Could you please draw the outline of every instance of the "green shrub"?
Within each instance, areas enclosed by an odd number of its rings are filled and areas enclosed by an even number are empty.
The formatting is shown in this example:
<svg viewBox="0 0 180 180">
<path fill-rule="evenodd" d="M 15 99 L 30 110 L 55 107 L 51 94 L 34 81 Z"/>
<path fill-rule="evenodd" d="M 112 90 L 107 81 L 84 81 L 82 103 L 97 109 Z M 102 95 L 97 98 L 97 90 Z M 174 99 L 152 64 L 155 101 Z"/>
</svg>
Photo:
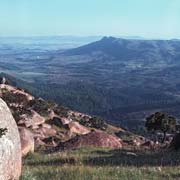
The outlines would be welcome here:
<svg viewBox="0 0 180 180">
<path fill-rule="evenodd" d="M 80 121 L 80 124 L 84 125 L 84 126 L 98 129 L 105 130 L 107 127 L 107 125 L 103 119 L 99 117 L 93 117 L 87 120 L 86 118 L 82 118 Z"/>
<path fill-rule="evenodd" d="M 56 114 L 60 116 L 67 117 L 68 117 L 68 114 L 69 108 L 63 106 L 57 105 L 59 106 L 54 107 L 54 109 L 53 109 Z"/>
<path fill-rule="evenodd" d="M 43 116 L 47 116 L 48 115 L 48 111 L 50 108 L 54 108 L 52 107 L 56 105 L 52 102 L 50 101 L 45 101 L 42 99 L 35 99 L 31 101 L 30 101 L 28 105 L 29 106 L 33 108 L 33 110 L 34 110 L 39 113 L 39 114 Z"/>
<path fill-rule="evenodd" d="M 168 113 L 159 112 L 157 112 L 153 114 L 146 118 L 146 120 L 145 127 L 146 127 L 148 131 L 162 131 L 164 135 L 163 139 L 162 140 L 163 143 L 166 137 L 166 133 L 169 132 L 174 132 L 176 128 L 176 118 L 167 114 Z"/>
<path fill-rule="evenodd" d="M 3 91 L 2 99 L 9 105 L 11 103 L 28 104 L 27 103 L 27 99 L 26 95 L 15 93 L 14 93 L 7 91 Z"/>
</svg>

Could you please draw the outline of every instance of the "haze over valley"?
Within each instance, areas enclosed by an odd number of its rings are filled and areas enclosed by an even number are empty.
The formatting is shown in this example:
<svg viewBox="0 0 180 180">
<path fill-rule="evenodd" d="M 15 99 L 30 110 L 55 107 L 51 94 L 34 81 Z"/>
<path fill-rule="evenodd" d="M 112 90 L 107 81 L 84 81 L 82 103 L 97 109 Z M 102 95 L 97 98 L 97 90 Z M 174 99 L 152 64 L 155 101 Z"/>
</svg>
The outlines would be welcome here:
<svg viewBox="0 0 180 180">
<path fill-rule="evenodd" d="M 0 70 L 5 73 L 15 78 L 16 83 L 21 82 L 22 86 L 30 91 L 35 95 L 54 100 L 73 109 L 93 115 L 97 115 L 111 121 L 129 128 L 136 126 L 143 125 L 144 118 L 151 113 L 159 110 L 169 112 L 178 117 L 180 117 L 179 109 L 180 105 L 179 93 L 180 87 L 180 79 L 179 75 L 180 65 L 179 61 L 180 57 L 180 42 L 178 39 L 170 40 L 148 40 L 141 38 L 121 38 L 96 36 L 92 37 L 65 37 L 20 38 L 5 38 L 1 39 L 0 48 Z"/>
</svg>

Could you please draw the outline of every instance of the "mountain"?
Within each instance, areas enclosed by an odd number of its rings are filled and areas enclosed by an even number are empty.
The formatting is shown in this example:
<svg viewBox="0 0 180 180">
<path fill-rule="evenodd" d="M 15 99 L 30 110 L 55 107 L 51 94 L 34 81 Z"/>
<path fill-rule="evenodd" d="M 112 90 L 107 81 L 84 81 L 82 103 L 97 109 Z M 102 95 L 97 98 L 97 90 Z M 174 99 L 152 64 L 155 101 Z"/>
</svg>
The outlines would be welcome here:
<svg viewBox="0 0 180 180">
<path fill-rule="evenodd" d="M 178 109 L 179 107 L 179 80 L 180 60 L 180 40 L 137 40 L 109 37 L 105 37 L 99 41 L 77 48 L 65 51 L 66 52 L 62 53 L 64 57 L 74 58 L 74 62 L 66 66 L 74 76 L 80 79 L 84 84 L 90 84 L 89 86 L 95 94 L 99 92 L 94 104 L 99 104 L 99 109 L 104 110 L 97 113 L 100 115 L 117 122 L 119 120 L 128 126 L 133 126 L 137 124 L 141 124 L 142 121 L 148 114 L 157 110 L 161 110 L 170 112 L 179 117 Z M 92 86 L 96 86 L 96 91 L 94 91 Z M 83 59 L 80 64 L 77 62 Z M 100 101 L 103 105 L 103 108 L 100 104 Z"/>
<path fill-rule="evenodd" d="M 180 46 L 180 41 L 178 40 L 139 40 L 125 39 L 110 37 L 105 37 L 99 41 L 91 43 L 87 45 L 77 48 L 69 50 L 68 50 L 64 53 L 67 55 L 96 55 L 96 53 L 102 55 L 104 55 L 111 59 L 116 60 L 123 62 L 132 61 L 136 61 L 136 63 L 140 62 L 143 63 L 141 64 L 150 62 L 153 63 L 157 62 L 159 64 L 164 62 L 165 63 L 173 63 L 180 58 L 180 52 L 179 54 Z"/>
<path fill-rule="evenodd" d="M 11 79 L 22 86 L 19 87 L 27 89 L 35 96 L 53 100 L 76 111 L 79 111 L 91 115 L 97 115 L 112 122 L 129 128 L 133 128 L 144 125 L 144 121 L 147 116 L 155 111 L 166 111 L 179 118 L 180 98 L 179 94 L 180 88 L 180 40 L 160 40 L 128 39 L 109 37 L 105 37 L 100 40 L 80 47 L 66 50 L 52 51 L 35 50 L 3 49 L 0 48 L 1 60 L 0 70 L 5 73 L 11 75 Z"/>
</svg>

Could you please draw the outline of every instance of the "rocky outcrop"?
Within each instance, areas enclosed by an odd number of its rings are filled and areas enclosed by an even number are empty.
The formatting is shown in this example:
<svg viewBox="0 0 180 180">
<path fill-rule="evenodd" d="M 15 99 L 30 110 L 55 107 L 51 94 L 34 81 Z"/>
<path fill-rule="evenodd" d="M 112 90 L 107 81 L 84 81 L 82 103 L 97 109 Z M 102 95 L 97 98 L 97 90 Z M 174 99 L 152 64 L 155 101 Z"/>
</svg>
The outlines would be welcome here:
<svg viewBox="0 0 180 180">
<path fill-rule="evenodd" d="M 106 133 L 102 131 L 100 131 L 96 130 L 98 131 L 93 131 L 85 135 L 77 136 L 64 143 L 64 149 L 75 149 L 81 147 L 102 147 L 116 149 L 122 148 L 122 143 L 121 139 L 112 135 Z"/>
<path fill-rule="evenodd" d="M 57 117 L 53 117 L 53 119 L 51 119 L 48 121 L 47 122 L 48 124 L 53 125 L 54 125 L 61 128 L 61 127 L 65 127 L 63 126 L 67 124 L 70 122 L 67 118 L 62 118 L 55 116 Z"/>
<path fill-rule="evenodd" d="M 31 110 L 31 115 L 25 114 L 21 115 L 21 119 L 19 123 L 20 124 L 24 124 L 26 128 L 27 127 L 31 127 L 33 129 L 39 128 L 37 127 L 45 122 L 45 118 L 43 117 L 35 111 L 33 110 Z"/>
<path fill-rule="evenodd" d="M 15 87 L 14 87 L 10 85 L 4 84 L 0 84 L 0 90 L 3 91 L 1 90 L 6 90 L 7 92 L 11 92 L 12 94 L 17 95 L 17 94 L 22 96 L 26 98 L 27 101 L 30 101 L 34 99 L 34 97 L 29 94 L 25 92 L 23 91 L 25 90 L 20 90 Z"/>
<path fill-rule="evenodd" d="M 26 156 L 27 154 L 31 152 L 32 154 L 34 151 L 34 139 L 33 135 L 28 129 L 24 128 L 19 128 L 19 131 L 21 143 L 21 148 L 22 156 Z"/>
<path fill-rule="evenodd" d="M 117 137 L 110 135 L 111 134 L 115 135 L 115 133 L 121 131 L 121 129 L 108 124 L 100 118 L 92 117 L 88 115 L 71 110 L 63 106 L 50 101 L 46 101 L 41 98 L 36 99 L 25 91 L 16 87 L 14 87 L 5 83 L 5 80 L 1 79 L 3 84 L 0 84 L 0 96 L 8 105 L 16 121 L 18 126 L 25 129 L 20 129 L 20 132 L 22 144 L 22 155 L 24 156 L 28 153 L 34 151 L 34 143 L 37 151 L 48 150 L 52 147 L 58 147 L 59 144 L 62 144 L 67 141 L 74 138 L 76 136 L 81 137 L 80 140 L 83 146 L 90 146 L 109 147 L 113 148 L 117 147 L 121 147 L 121 143 Z M 91 132 L 92 129 L 97 130 L 102 130 L 95 133 Z M 86 144 L 84 138 L 88 139 Z"/>
<path fill-rule="evenodd" d="M 63 117 L 60 118 L 63 125 L 70 124 L 68 123 L 72 122 L 72 119 Z"/>
<path fill-rule="evenodd" d="M 21 146 L 19 134 L 17 126 L 15 121 L 10 111 L 5 102 L 1 99 L 0 100 L 0 127 L 3 128 L 7 128 L 7 130 L 6 134 L 1 137 L 0 140 L 0 180 L 17 179 L 19 178 L 21 171 Z"/>
<path fill-rule="evenodd" d="M 73 121 L 68 124 L 68 125 L 70 133 L 72 133 L 80 135 L 88 134 L 90 131 L 89 129 L 84 126 L 81 125 L 77 122 L 73 122 Z"/>
<path fill-rule="evenodd" d="M 52 127 L 45 124 L 43 125 L 41 125 L 43 126 L 33 131 L 34 133 L 34 137 L 37 138 L 43 139 L 49 137 L 56 136 L 57 133 L 55 129 L 52 128 Z"/>
</svg>

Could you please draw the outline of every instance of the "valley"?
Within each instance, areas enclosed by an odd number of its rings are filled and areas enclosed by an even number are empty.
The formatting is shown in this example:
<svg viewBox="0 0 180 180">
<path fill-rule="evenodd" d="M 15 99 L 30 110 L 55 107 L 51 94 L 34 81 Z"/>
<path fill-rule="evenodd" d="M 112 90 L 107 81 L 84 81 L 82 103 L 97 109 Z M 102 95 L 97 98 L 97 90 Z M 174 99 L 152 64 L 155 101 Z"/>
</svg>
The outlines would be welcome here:
<svg viewBox="0 0 180 180">
<path fill-rule="evenodd" d="M 53 49 L 52 43 L 48 43 L 52 46 L 48 50 L 48 45 L 36 47 L 33 39 L 24 49 L 21 43 L 20 48 L 13 46 L 0 44 L 0 71 L 13 77 L 16 83 L 27 89 L 36 96 L 40 96 L 46 99 L 51 99 L 66 106 L 79 111 L 93 115 L 98 115 L 112 122 L 123 126 L 127 128 L 134 128 L 144 123 L 144 118 L 149 114 L 155 111 L 164 111 L 172 114 L 179 118 L 180 98 L 179 94 L 180 88 L 180 73 L 179 75 L 180 65 L 179 61 L 180 55 L 180 40 L 146 40 L 126 39 L 110 37 L 105 37 L 94 42 L 87 41 L 88 45 L 79 44 L 80 47 L 75 46 L 63 47 L 60 43 Z"/>
</svg>

